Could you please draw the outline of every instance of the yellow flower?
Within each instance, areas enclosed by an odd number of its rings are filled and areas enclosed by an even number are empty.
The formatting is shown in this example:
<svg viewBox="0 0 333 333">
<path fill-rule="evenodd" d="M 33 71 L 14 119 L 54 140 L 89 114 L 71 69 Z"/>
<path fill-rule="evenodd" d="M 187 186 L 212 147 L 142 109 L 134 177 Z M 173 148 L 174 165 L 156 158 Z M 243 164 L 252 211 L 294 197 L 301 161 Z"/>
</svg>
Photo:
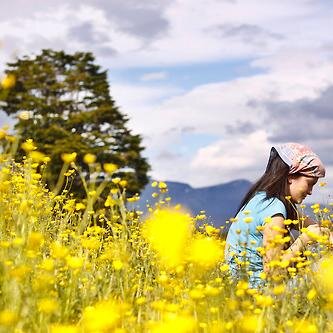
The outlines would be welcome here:
<svg viewBox="0 0 333 333">
<path fill-rule="evenodd" d="M 115 205 L 116 203 L 116 201 L 110 196 L 108 196 L 104 204 L 105 207 L 111 207 Z"/>
<path fill-rule="evenodd" d="M 210 225 L 206 225 L 205 227 L 205 231 L 209 236 L 216 235 L 219 233 L 219 229 L 216 228 Z M 199 215 L 198 214 L 196 218 L 198 218 Z M 206 218 L 206 217 L 207 216 L 203 217 Z"/>
<path fill-rule="evenodd" d="M 113 173 L 118 169 L 118 166 L 116 164 L 110 163 L 105 163 L 103 166 L 105 172 L 112 174 Z"/>
<path fill-rule="evenodd" d="M 10 326 L 14 324 L 17 320 L 17 314 L 14 312 L 10 310 L 2 310 L 0 313 L 0 325 L 5 326 Z"/>
<path fill-rule="evenodd" d="M 79 333 L 81 331 L 77 326 L 71 325 L 52 325 L 50 328 L 50 333 Z"/>
<path fill-rule="evenodd" d="M 29 236 L 28 235 L 27 244 L 27 249 L 30 250 L 38 250 L 39 248 L 43 243 L 44 242 L 44 238 L 43 234 L 42 234 L 38 232 L 31 232 Z"/>
<path fill-rule="evenodd" d="M 189 215 L 175 210 L 157 210 L 152 214 L 144 224 L 142 232 L 145 238 L 151 246 L 158 254 L 163 264 L 170 267 L 176 267 L 181 264 L 184 258 L 184 253 L 189 240 L 192 234 L 193 228 L 193 224 Z"/>
<path fill-rule="evenodd" d="M 222 264 L 220 268 L 221 272 L 225 272 L 229 271 L 230 268 L 228 264 L 223 264 L 223 266 Z"/>
<path fill-rule="evenodd" d="M 84 260 L 82 259 L 84 258 L 73 256 L 68 256 L 66 259 L 67 264 L 70 268 L 74 269 L 78 269 L 83 267 Z"/>
<path fill-rule="evenodd" d="M 118 184 L 121 180 L 121 178 L 117 177 L 116 177 L 111 180 L 114 184 Z"/>
<path fill-rule="evenodd" d="M 196 322 L 194 318 L 186 315 L 182 315 L 171 313 L 169 313 L 169 314 L 165 316 L 163 321 L 155 323 L 152 323 L 152 328 L 151 332 L 154 333 L 171 333 L 169 332 L 178 333 L 189 333 L 194 331 L 196 327 Z"/>
<path fill-rule="evenodd" d="M 82 247 L 86 248 L 87 249 L 94 250 L 98 250 L 100 248 L 101 244 L 101 242 L 96 237 L 92 237 L 90 238 L 86 238 L 81 240 Z"/>
<path fill-rule="evenodd" d="M 239 325 L 239 331 L 243 333 L 250 333 L 261 332 L 263 328 L 263 324 L 261 318 L 257 315 L 246 315 L 240 320 Z"/>
<path fill-rule="evenodd" d="M 146 303 L 146 297 L 142 296 L 142 297 L 137 298 L 135 302 L 137 305 L 142 305 Z"/>
<path fill-rule="evenodd" d="M 251 223 L 253 220 L 253 218 L 251 217 L 246 217 L 242 220 L 246 223 Z"/>
<path fill-rule="evenodd" d="M 20 265 L 20 266 L 13 268 L 12 269 L 10 272 L 10 276 L 11 276 L 17 279 L 17 280 L 21 280 L 22 278 L 26 277 L 27 273 L 29 273 L 31 270 L 31 268 L 25 265 Z"/>
<path fill-rule="evenodd" d="M 6 74 L 8 75 L 4 76 L 1 82 L 1 86 L 5 89 L 9 89 L 13 87 L 14 87 L 15 83 L 16 83 L 16 79 L 15 75 L 11 74 Z"/>
<path fill-rule="evenodd" d="M 127 180 L 121 180 L 119 183 L 120 186 L 122 187 L 126 187 L 128 183 Z"/>
<path fill-rule="evenodd" d="M 37 149 L 37 148 L 34 143 L 32 139 L 27 139 L 23 144 L 22 142 L 21 148 L 26 152 L 30 152 Z"/>
<path fill-rule="evenodd" d="M 75 208 L 76 211 L 83 210 L 87 207 L 82 203 L 76 203 Z"/>
<path fill-rule="evenodd" d="M 285 285 L 281 284 L 276 286 L 273 289 L 273 294 L 278 295 L 282 294 L 285 290 Z"/>
<path fill-rule="evenodd" d="M 31 152 L 30 152 L 29 156 L 32 160 L 33 161 L 38 163 L 47 161 L 45 160 L 46 156 L 44 153 L 37 151 L 33 151 Z"/>
<path fill-rule="evenodd" d="M 167 184 L 164 182 L 159 182 L 158 187 L 161 189 L 167 189 Z"/>
<path fill-rule="evenodd" d="M 69 164 L 73 162 L 75 162 L 77 155 L 77 153 L 75 152 L 71 153 L 62 153 L 61 156 L 62 159 L 65 163 Z"/>
<path fill-rule="evenodd" d="M 0 139 L 2 139 L 6 137 L 7 135 L 7 131 L 2 128 L 1 130 L 0 128 Z"/>
<path fill-rule="evenodd" d="M 317 293 L 315 289 L 313 287 L 312 290 L 311 288 L 307 294 L 307 299 L 310 300 L 314 299 L 316 297 Z"/>
<path fill-rule="evenodd" d="M 84 155 L 83 160 L 86 164 L 91 164 L 95 163 L 96 159 L 96 155 L 88 153 Z"/>
<path fill-rule="evenodd" d="M 54 268 L 54 260 L 50 258 L 45 258 L 47 259 L 44 259 L 40 265 L 40 268 L 47 271 L 52 271 Z"/>
<path fill-rule="evenodd" d="M 208 269 L 214 267 L 222 257 L 223 252 L 221 245 L 218 240 L 208 237 L 198 238 L 193 240 L 192 244 L 190 245 L 189 254 L 189 260 L 194 263 L 200 266 Z"/>
<path fill-rule="evenodd" d="M 122 314 L 126 309 L 126 305 L 110 300 L 111 301 L 103 301 L 98 303 L 94 306 L 87 307 L 83 313 L 82 323 L 84 328 L 84 332 L 110 332 L 114 330 L 117 326 L 120 321 Z"/>
<path fill-rule="evenodd" d="M 318 331 L 318 329 L 316 325 L 308 320 L 304 319 L 298 320 L 300 319 L 298 319 L 294 321 L 293 328 L 293 333 L 317 333 Z"/>
<path fill-rule="evenodd" d="M 112 263 L 112 267 L 117 271 L 121 270 L 122 269 L 124 265 L 122 261 L 118 260 L 114 260 Z"/>
<path fill-rule="evenodd" d="M 39 311 L 44 313 L 49 314 L 53 313 L 57 311 L 59 306 L 58 302 L 54 299 L 48 298 L 44 298 L 39 301 L 38 300 L 37 306 Z"/>
<path fill-rule="evenodd" d="M 66 257 L 67 256 L 69 252 L 68 248 L 64 246 L 57 242 L 53 242 L 50 247 L 52 256 L 53 258 L 57 258 L 61 259 Z"/>
<path fill-rule="evenodd" d="M 315 279 L 323 292 L 325 294 L 333 293 L 333 256 L 328 256 L 321 260 L 318 270 L 315 276 Z"/>
<path fill-rule="evenodd" d="M 271 296 L 259 295 L 255 295 L 255 299 L 257 303 L 258 306 L 265 307 L 272 305 L 274 302 Z"/>
</svg>

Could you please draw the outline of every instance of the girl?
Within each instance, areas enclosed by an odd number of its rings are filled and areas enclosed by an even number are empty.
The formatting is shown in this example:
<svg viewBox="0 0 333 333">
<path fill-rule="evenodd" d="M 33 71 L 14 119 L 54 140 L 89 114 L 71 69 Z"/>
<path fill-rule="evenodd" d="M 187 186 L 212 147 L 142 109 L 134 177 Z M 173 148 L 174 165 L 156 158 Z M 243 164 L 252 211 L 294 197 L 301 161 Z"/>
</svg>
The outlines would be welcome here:
<svg viewBox="0 0 333 333">
<path fill-rule="evenodd" d="M 295 204 L 300 204 L 307 195 L 311 195 L 313 186 L 317 183 L 319 177 L 325 177 L 325 168 L 317 155 L 313 153 L 309 147 L 295 143 L 288 143 L 272 147 L 269 160 L 264 174 L 252 187 L 246 195 L 241 203 L 235 218 L 228 232 L 226 243 L 225 256 L 233 276 L 239 277 L 242 271 L 251 271 L 249 278 L 250 285 L 255 288 L 262 284 L 261 273 L 269 271 L 269 264 L 273 259 L 282 260 L 287 263 L 291 259 L 308 244 L 311 240 L 307 233 L 303 233 L 291 244 L 284 243 L 290 238 L 284 238 L 289 232 L 285 223 L 285 219 L 298 220 L 298 215 Z M 306 227 L 311 234 L 322 235 L 330 230 L 321 227 L 309 218 L 301 219 L 301 228 Z"/>
</svg>

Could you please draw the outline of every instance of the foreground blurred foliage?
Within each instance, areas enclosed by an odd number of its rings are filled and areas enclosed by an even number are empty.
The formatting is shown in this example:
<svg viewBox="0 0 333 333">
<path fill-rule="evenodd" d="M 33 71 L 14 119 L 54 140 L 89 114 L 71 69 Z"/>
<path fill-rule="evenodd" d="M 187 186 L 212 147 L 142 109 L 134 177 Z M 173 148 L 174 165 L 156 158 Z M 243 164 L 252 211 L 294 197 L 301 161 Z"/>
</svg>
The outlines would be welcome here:
<svg viewBox="0 0 333 333">
<path fill-rule="evenodd" d="M 38 143 L 40 151 L 50 157 L 52 162 L 45 172 L 45 177 L 51 189 L 56 186 L 56 182 L 62 166 L 61 153 L 78 153 L 77 164 L 84 172 L 89 173 L 89 166 L 83 162 L 83 156 L 88 153 L 95 155 L 99 163 L 113 163 L 119 166 L 118 176 L 126 179 L 128 192 L 133 194 L 140 191 L 148 182 L 147 173 L 149 166 L 142 154 L 141 136 L 132 134 L 127 125 L 128 119 L 116 106 L 110 95 L 110 89 L 107 78 L 107 73 L 95 64 L 95 59 L 91 53 L 78 52 L 74 54 L 67 54 L 62 51 L 44 50 L 39 54 L 31 57 L 25 56 L 8 65 L 5 76 L 0 85 L 0 108 L 17 121 L 15 125 L 16 131 L 23 140 L 32 138 Z M 83 185 L 79 176 L 73 178 L 72 192 L 79 196 L 84 194 Z M 22 158 L 24 151 L 20 148 L 17 152 L 17 158 Z M 98 181 L 104 177 L 103 170 L 94 170 L 99 173 Z"/>
<path fill-rule="evenodd" d="M 223 261 L 224 240 L 220 238 L 220 231 L 212 226 L 203 224 L 205 217 L 203 213 L 193 217 L 172 204 L 165 182 L 154 182 L 156 204 L 148 207 L 149 217 L 132 209 L 139 196 L 127 198 L 126 193 L 126 181 L 118 177 L 116 166 L 110 164 L 104 165 L 111 189 L 100 210 L 93 209 L 101 189 L 92 181 L 86 183 L 86 197 L 79 200 L 71 195 L 69 187 L 73 173 L 77 169 L 76 154 L 62 154 L 64 166 L 59 178 L 65 188 L 59 195 L 49 191 L 43 180 L 43 173 L 50 159 L 36 149 L 30 149 L 38 144 L 31 140 L 21 143 L 1 129 L 0 188 L 0 332 L 50 332 L 54 333 L 83 332 L 171 332 L 175 333 L 202 332 L 333 332 L 333 260 L 326 245 L 327 240 L 318 240 L 296 259 L 292 267 L 287 267 L 284 262 L 276 263 L 278 273 L 262 278 L 267 280 L 267 287 L 260 290 L 250 289 L 245 273 L 243 280 L 231 281 L 228 271 L 228 267 Z M 322 209 L 316 204 L 315 209 L 319 219 L 328 225 L 331 217 L 329 208 Z M 12 160 L 12 154 L 19 145 L 27 152 L 21 163 Z M 94 155 L 87 155 L 85 160 L 93 170 Z"/>
</svg>

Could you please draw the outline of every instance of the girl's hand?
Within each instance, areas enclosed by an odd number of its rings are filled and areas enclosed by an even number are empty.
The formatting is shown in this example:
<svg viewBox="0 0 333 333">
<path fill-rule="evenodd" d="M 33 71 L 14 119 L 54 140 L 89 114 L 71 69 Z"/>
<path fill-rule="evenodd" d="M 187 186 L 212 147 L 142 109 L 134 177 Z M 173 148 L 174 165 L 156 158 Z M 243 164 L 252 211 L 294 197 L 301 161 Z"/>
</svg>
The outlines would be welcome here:
<svg viewBox="0 0 333 333">
<path fill-rule="evenodd" d="M 310 225 L 306 228 L 305 229 L 300 236 L 300 237 L 304 243 L 308 243 L 311 241 L 318 240 L 319 237 L 326 235 L 330 238 L 330 241 L 333 240 L 333 234 L 331 237 L 331 233 L 329 229 L 325 227 L 321 227 L 321 226 L 317 224 L 313 224 L 311 225 Z"/>
</svg>

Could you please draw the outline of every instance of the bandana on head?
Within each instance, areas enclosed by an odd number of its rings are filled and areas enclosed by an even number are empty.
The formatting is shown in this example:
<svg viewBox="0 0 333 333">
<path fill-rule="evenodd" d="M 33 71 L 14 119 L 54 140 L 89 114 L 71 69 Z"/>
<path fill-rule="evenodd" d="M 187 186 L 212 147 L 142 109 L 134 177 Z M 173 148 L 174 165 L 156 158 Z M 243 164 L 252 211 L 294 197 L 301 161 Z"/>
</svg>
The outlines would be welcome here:
<svg viewBox="0 0 333 333">
<path fill-rule="evenodd" d="M 323 164 L 317 155 L 307 146 L 296 143 L 284 143 L 286 144 L 278 145 L 273 147 L 277 152 L 281 158 L 290 168 L 289 174 L 301 173 L 303 175 L 307 176 L 320 178 L 325 176 L 325 168 Z"/>
</svg>

